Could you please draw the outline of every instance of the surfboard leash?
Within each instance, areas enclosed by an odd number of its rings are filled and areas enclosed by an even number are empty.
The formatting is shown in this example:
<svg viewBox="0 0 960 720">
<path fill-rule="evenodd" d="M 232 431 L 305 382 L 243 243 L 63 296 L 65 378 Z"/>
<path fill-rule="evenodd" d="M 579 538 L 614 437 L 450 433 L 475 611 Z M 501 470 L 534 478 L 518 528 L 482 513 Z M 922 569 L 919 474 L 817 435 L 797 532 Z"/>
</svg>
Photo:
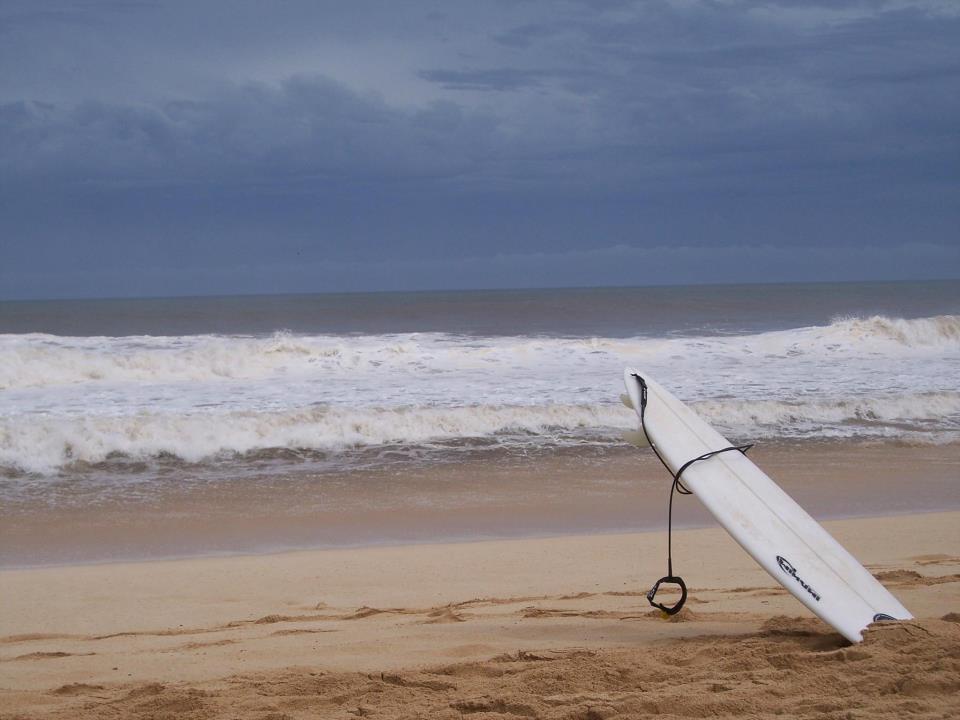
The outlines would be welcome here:
<svg viewBox="0 0 960 720">
<path fill-rule="evenodd" d="M 729 451 L 738 451 L 744 454 L 754 445 L 730 446 L 719 450 L 711 451 L 686 462 L 674 473 L 664 459 L 647 431 L 645 423 L 645 415 L 648 399 L 648 386 L 640 375 L 633 373 L 640 387 L 640 405 L 639 412 L 642 431 L 655 455 L 672 476 L 672 481 L 668 504 L 668 540 L 667 575 L 657 580 L 646 596 L 650 605 L 671 616 L 679 612 L 685 604 L 688 592 L 684 580 L 673 573 L 672 558 L 672 514 L 674 494 L 689 495 L 694 494 L 681 482 L 681 477 L 687 468 L 698 462 Z M 656 594 L 662 584 L 673 584 L 680 588 L 681 596 L 678 602 L 671 607 L 656 601 Z"/>
</svg>

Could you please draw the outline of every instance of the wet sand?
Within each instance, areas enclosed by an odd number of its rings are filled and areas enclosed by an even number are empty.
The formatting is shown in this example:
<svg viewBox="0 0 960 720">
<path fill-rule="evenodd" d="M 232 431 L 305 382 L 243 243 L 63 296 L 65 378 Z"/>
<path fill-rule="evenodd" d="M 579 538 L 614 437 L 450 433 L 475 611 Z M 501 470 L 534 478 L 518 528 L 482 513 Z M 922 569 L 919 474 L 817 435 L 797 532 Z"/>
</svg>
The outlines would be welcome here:
<svg viewBox="0 0 960 720">
<path fill-rule="evenodd" d="M 398 465 L 392 469 L 345 474 L 311 472 L 308 468 L 222 482 L 165 479 L 131 486 L 111 497 L 89 497 L 75 484 L 41 486 L 34 501 L 6 507 L 0 524 L 0 567 L 267 552 L 295 549 L 640 531 L 665 527 L 669 477 L 650 453 L 627 447 L 602 452 L 588 446 L 541 457 L 483 457 L 436 466 Z M 913 446 L 895 443 L 809 442 L 760 444 L 750 456 L 817 519 L 925 512 L 960 508 L 960 444 Z M 679 500 L 675 517 L 678 527 L 707 527 L 715 523 L 694 498 Z"/>
<path fill-rule="evenodd" d="M 663 532 L 312 551 L 268 555 L 0 571 L 3 602 L 0 626 L 0 715 L 9 718 L 263 718 L 448 717 L 507 718 L 638 717 L 671 714 L 693 717 L 951 717 L 960 711 L 960 512 L 832 521 L 826 526 L 895 593 L 919 619 L 876 626 L 854 647 L 816 619 L 764 573 L 719 528 L 682 531 L 675 540 L 675 561 L 692 588 L 688 607 L 672 622 L 651 611 L 642 594 L 662 574 L 665 540 Z"/>
</svg>

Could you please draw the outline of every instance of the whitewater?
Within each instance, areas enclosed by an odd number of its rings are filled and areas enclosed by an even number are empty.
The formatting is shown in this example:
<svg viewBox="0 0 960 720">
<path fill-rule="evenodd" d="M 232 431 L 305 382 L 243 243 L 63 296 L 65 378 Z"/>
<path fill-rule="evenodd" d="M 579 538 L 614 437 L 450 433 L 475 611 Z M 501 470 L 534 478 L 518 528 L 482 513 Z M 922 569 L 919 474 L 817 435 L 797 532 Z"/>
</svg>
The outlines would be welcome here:
<svg viewBox="0 0 960 720">
<path fill-rule="evenodd" d="M 0 471 L 9 478 L 51 476 L 93 464 L 118 461 L 207 463 L 273 450 L 286 450 L 329 463 L 352 462 L 358 449 L 390 447 L 416 448 L 420 457 L 479 447 L 517 453 L 539 447 L 617 447 L 621 430 L 632 426 L 635 418 L 618 401 L 621 368 L 627 365 L 644 368 L 730 437 L 743 440 L 860 438 L 925 443 L 960 441 L 960 315 L 908 319 L 882 316 L 838 318 L 826 325 L 745 334 L 630 337 L 469 336 L 446 332 L 367 334 L 307 334 L 75 337 L 37 333 L 0 335 Z M 398 462 L 404 455 L 386 454 L 383 462 Z"/>
</svg>

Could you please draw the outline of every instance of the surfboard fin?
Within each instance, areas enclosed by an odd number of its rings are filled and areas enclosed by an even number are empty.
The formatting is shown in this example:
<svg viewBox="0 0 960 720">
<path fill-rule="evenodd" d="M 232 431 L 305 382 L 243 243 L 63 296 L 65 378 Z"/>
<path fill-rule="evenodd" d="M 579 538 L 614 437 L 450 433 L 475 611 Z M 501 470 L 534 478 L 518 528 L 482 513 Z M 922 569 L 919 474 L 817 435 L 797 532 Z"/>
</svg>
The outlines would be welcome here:
<svg viewBox="0 0 960 720">
<path fill-rule="evenodd" d="M 630 409 L 635 410 L 633 403 L 629 395 L 625 393 L 620 393 L 620 399 L 624 406 Z"/>
<path fill-rule="evenodd" d="M 638 447 L 646 447 L 650 445 L 648 438 L 642 430 L 636 430 L 634 431 L 624 431 L 622 434 L 624 441 Z"/>
</svg>

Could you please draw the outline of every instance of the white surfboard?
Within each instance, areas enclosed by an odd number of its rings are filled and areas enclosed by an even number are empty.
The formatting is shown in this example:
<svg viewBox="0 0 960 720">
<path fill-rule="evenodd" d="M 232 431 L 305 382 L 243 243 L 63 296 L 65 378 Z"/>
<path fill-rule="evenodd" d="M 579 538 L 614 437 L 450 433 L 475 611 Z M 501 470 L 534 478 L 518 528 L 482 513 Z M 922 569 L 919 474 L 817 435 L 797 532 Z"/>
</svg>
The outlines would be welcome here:
<svg viewBox="0 0 960 720">
<path fill-rule="evenodd" d="M 912 618 L 910 612 L 819 524 L 745 455 L 739 452 L 726 452 L 692 464 L 684 471 L 681 481 L 707 508 L 736 541 L 776 580 L 815 614 L 852 642 L 861 642 L 863 629 L 875 621 Z M 674 473 L 688 461 L 705 453 L 729 447 L 730 443 L 687 406 L 643 373 L 628 368 L 624 377 L 630 403 L 640 416 L 641 388 L 638 377 L 643 379 L 648 389 L 645 414 L 647 434 Z"/>
</svg>

